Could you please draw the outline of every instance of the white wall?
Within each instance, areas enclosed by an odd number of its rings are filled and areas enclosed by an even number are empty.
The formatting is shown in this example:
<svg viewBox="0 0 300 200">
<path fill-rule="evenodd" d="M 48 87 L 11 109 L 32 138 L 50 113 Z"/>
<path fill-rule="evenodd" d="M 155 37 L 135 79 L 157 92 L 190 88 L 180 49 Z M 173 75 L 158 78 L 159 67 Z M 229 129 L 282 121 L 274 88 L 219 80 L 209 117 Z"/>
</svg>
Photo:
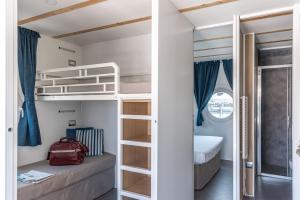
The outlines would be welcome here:
<svg viewBox="0 0 300 200">
<path fill-rule="evenodd" d="M 228 160 L 232 160 L 233 158 L 233 120 L 232 116 L 227 120 L 217 121 L 213 119 L 213 117 L 208 113 L 207 108 L 207 106 L 203 112 L 204 121 L 202 126 L 196 126 L 196 119 L 194 119 L 195 124 L 194 125 L 194 130 L 196 135 L 218 136 L 222 137 L 224 138 L 223 143 L 223 145 L 221 151 L 221 159 Z M 223 88 L 226 90 L 230 91 L 232 96 L 232 90 L 228 82 L 224 71 L 222 61 L 220 67 L 220 68 L 215 90 L 218 90 L 218 88 Z M 194 99 L 194 115 L 196 118 L 198 110 Z"/>
<path fill-rule="evenodd" d="M 121 74 L 129 75 L 134 74 L 151 74 L 151 35 L 148 34 L 139 36 L 97 43 L 81 47 L 45 36 L 40 39 L 38 44 L 37 59 L 37 70 L 61 67 L 67 67 L 69 59 L 76 60 L 77 65 L 86 64 L 90 64 L 108 62 L 115 62 L 120 65 Z M 77 119 L 77 126 L 93 126 L 97 128 L 104 128 L 105 134 L 105 151 L 115 154 L 117 153 L 117 102 L 96 102 L 36 102 L 36 104 L 42 139 L 42 145 L 35 147 L 18 147 L 18 164 L 19 166 L 45 159 L 50 145 L 65 135 L 65 131 L 69 120 Z M 76 113 L 58 114 L 58 109 L 75 109 Z M 67 52 L 58 49 L 59 46 L 74 50 L 76 53 Z"/>
<path fill-rule="evenodd" d="M 300 199 L 300 192 L 299 188 L 300 180 L 300 156 L 295 152 L 299 149 L 300 141 L 300 122 L 299 124 L 300 118 L 300 95 L 299 91 L 300 83 L 299 76 L 300 78 L 300 55 L 299 57 L 300 49 L 299 43 L 300 41 L 300 4 L 297 4 L 294 9 L 293 24 L 293 63 L 292 74 L 293 78 L 292 87 L 292 108 L 293 106 L 292 113 L 293 118 L 292 127 L 293 141 L 292 148 L 293 156 L 292 154 L 293 164 L 293 200 Z"/>
<path fill-rule="evenodd" d="M 117 156 L 118 144 L 117 146 L 118 138 L 118 131 L 117 127 L 118 123 L 118 116 L 117 101 L 86 101 L 81 103 L 81 124 L 86 127 L 103 128 L 104 130 L 104 151 L 111 153 Z M 117 187 L 117 166 L 115 169 L 116 176 L 115 174 L 115 187 Z"/>
<path fill-rule="evenodd" d="M 119 66 L 121 75 L 144 74 L 151 74 L 151 34 L 146 34 L 148 35 L 143 35 L 104 42 L 97 43 L 85 46 L 83 46 L 83 64 L 90 64 L 110 62 L 116 62 Z"/>
<path fill-rule="evenodd" d="M 101 42 L 84 46 L 82 47 L 83 57 L 83 64 L 90 64 L 110 62 L 116 62 L 119 66 L 121 75 L 147 74 L 151 74 L 151 35 L 147 34 L 138 36 L 125 38 L 109 41 Z M 92 126 L 104 129 L 105 137 L 105 151 L 115 154 L 117 153 L 117 103 L 111 101 L 96 102 L 82 102 L 82 124 L 85 126 Z"/>
<path fill-rule="evenodd" d="M 81 47 L 70 43 L 55 39 L 49 37 L 44 35 L 42 35 L 38 42 L 37 57 L 37 70 L 42 69 L 46 69 L 62 67 L 67 67 L 68 65 L 68 60 L 71 59 L 76 61 L 77 65 L 81 65 L 83 60 L 82 49 Z M 71 50 L 75 50 L 75 53 L 70 52 L 62 50 L 59 50 L 58 47 L 63 47 Z"/>
<path fill-rule="evenodd" d="M 24 165 L 30 163 L 35 162 L 46 159 L 49 148 L 51 144 L 57 141 L 62 137 L 66 135 L 66 129 L 68 126 L 68 120 L 77 120 L 79 123 L 80 104 L 71 102 L 36 102 L 36 106 L 38 117 L 39 123 L 42 142 L 42 145 L 34 147 L 18 147 L 18 166 Z M 64 110 L 75 109 L 77 113 L 65 113 L 59 114 L 57 111 L 61 109 Z"/>
<path fill-rule="evenodd" d="M 18 147 L 18 166 L 25 165 L 29 163 L 35 162 L 46 159 L 47 153 L 51 144 L 58 140 L 61 137 L 65 136 L 65 131 L 68 125 L 68 120 L 77 120 L 78 123 L 80 123 L 80 102 L 40 102 L 36 101 L 36 105 L 40 129 L 42 141 L 42 145 L 34 147 Z M 82 55 L 81 48 L 75 45 L 61 41 L 53 39 L 49 37 L 41 35 L 43 36 L 39 40 L 37 54 L 37 70 L 42 69 L 46 69 L 60 67 L 66 67 L 68 64 L 68 59 L 76 60 L 79 66 L 82 62 Z M 61 109 L 73 109 L 77 111 L 74 113 L 68 113 L 60 114 L 57 112 Z M 72 53 L 63 51 L 58 49 L 59 46 L 76 50 L 76 53 Z"/>
<path fill-rule="evenodd" d="M 104 151 L 112 153 L 116 155 L 117 153 L 117 122 L 118 118 L 117 101 L 84 101 L 86 102 L 82 102 L 81 109 L 82 107 L 81 116 L 81 124 L 84 126 L 92 127 L 97 128 L 103 128 L 104 130 Z"/>
<path fill-rule="evenodd" d="M 153 99 L 153 111 L 158 114 L 153 116 L 157 119 L 157 132 L 153 131 L 154 137 L 157 142 L 157 199 L 162 200 L 170 199 L 175 200 L 190 200 L 194 199 L 194 183 L 193 179 L 194 175 L 193 170 L 194 166 L 193 161 L 193 103 L 193 26 L 183 15 L 179 13 L 172 3 L 167 0 L 156 0 L 153 5 L 153 19 L 152 27 L 154 31 L 153 43 L 157 42 L 152 51 L 153 55 L 158 51 L 153 58 L 153 78 L 158 74 L 158 79 L 152 79 Z M 158 19 L 156 14 L 158 10 Z M 156 29 L 153 26 L 158 26 Z"/>
</svg>

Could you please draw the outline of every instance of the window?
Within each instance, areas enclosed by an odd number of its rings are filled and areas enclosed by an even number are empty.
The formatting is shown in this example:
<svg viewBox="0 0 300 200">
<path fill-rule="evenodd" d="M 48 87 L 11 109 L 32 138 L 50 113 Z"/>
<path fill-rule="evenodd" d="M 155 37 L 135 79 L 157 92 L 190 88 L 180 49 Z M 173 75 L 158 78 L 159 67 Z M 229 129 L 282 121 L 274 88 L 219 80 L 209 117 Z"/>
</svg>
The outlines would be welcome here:
<svg viewBox="0 0 300 200">
<path fill-rule="evenodd" d="M 219 92 L 214 93 L 210 100 L 208 104 L 208 111 L 214 118 L 219 119 L 225 119 L 231 116 L 233 112 L 233 100 L 232 96 L 228 93 L 223 91 L 219 91 Z"/>
</svg>

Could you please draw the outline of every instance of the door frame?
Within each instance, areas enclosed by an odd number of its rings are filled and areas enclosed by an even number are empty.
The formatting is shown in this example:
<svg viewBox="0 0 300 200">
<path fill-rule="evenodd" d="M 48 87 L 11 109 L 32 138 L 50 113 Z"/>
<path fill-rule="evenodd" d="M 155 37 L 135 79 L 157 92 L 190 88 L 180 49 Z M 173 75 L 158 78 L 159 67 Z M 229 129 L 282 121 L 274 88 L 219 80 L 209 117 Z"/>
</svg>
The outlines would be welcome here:
<svg viewBox="0 0 300 200">
<path fill-rule="evenodd" d="M 233 113 L 233 200 L 239 200 L 241 196 L 240 177 L 240 63 L 241 54 L 240 47 L 240 40 L 241 36 L 240 27 L 240 16 L 238 15 L 234 15 L 233 20 L 233 108 L 234 106 Z"/>
<path fill-rule="evenodd" d="M 6 17 L 5 22 L 6 24 L 2 26 L 5 27 L 6 38 L 5 48 L 6 50 L 5 55 L 6 61 L 5 66 L 6 76 L 4 80 L 2 80 L 6 82 L 6 90 L 5 94 L 6 104 L 5 102 L 6 109 L 5 116 L 6 114 L 5 131 L 5 152 L 6 156 L 5 161 L 5 199 L 12 200 L 16 200 L 17 198 L 17 136 L 17 116 L 18 112 L 17 105 L 17 75 L 18 71 L 17 66 L 17 0 L 7 0 L 2 2 L 5 9 L 4 13 Z"/>
<path fill-rule="evenodd" d="M 287 176 L 283 176 L 279 175 L 264 173 L 261 170 L 261 108 L 261 104 L 262 88 L 261 90 L 262 84 L 262 72 L 263 70 L 272 69 L 276 69 L 291 68 L 292 70 L 292 64 L 284 64 L 282 65 L 276 65 L 262 66 L 258 66 L 257 81 L 257 121 L 256 119 L 257 127 L 256 131 L 257 133 L 257 141 L 256 139 L 257 145 L 257 149 L 256 147 L 257 153 L 257 175 L 259 175 L 283 179 L 292 180 L 292 178 L 288 176 L 288 170 L 287 172 Z M 288 121 L 287 120 L 288 125 L 287 126 L 287 135 L 291 131 L 289 127 L 290 122 Z M 288 102 L 287 108 L 287 112 L 289 112 L 289 107 L 290 101 L 293 99 L 289 99 Z M 287 164 L 289 167 L 289 160 L 287 160 Z M 292 80 L 288 80 L 290 84 Z M 287 98 L 289 98 L 289 94 L 287 94 Z M 290 118 L 286 119 L 289 120 Z M 289 141 L 288 139 L 287 142 Z M 288 151 L 287 154 L 288 156 Z"/>
<path fill-rule="evenodd" d="M 300 55 L 299 57 L 300 51 L 300 44 L 299 46 L 300 40 L 300 3 L 294 5 L 293 10 L 293 57 L 292 80 L 292 118 L 292 149 L 293 171 L 293 178 L 292 176 L 293 182 L 293 200 L 300 199 L 300 191 L 298 187 L 300 183 L 300 155 L 297 154 L 296 151 L 299 148 L 296 146 L 300 145 L 300 123 L 296 123 L 300 121 L 300 95 L 299 91 L 300 87 Z"/>
</svg>

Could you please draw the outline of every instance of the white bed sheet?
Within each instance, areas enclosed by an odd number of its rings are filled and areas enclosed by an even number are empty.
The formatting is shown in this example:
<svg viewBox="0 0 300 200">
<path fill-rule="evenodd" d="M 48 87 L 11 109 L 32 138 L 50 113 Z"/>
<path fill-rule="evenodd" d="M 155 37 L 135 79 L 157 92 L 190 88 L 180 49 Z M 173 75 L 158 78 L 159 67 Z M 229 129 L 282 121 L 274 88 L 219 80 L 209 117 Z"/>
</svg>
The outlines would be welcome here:
<svg viewBox="0 0 300 200">
<path fill-rule="evenodd" d="M 151 82 L 141 82 L 133 83 L 121 82 L 120 85 L 120 93 L 123 94 L 127 94 L 144 93 L 151 93 Z"/>
<path fill-rule="evenodd" d="M 213 136 L 194 136 L 194 163 L 197 164 L 202 164 L 207 162 L 214 158 L 221 149 L 223 140 L 223 137 Z"/>
</svg>

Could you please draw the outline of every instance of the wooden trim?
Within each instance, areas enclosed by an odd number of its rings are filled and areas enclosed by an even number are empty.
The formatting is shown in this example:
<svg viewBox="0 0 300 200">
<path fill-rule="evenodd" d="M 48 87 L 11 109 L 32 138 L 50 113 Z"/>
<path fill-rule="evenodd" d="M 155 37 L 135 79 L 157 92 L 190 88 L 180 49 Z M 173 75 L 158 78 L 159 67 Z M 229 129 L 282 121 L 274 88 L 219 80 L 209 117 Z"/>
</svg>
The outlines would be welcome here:
<svg viewBox="0 0 300 200">
<path fill-rule="evenodd" d="M 205 3 L 198 5 L 184 8 L 180 9 L 177 10 L 181 13 L 183 13 L 193 11 L 206 8 L 215 6 L 228 3 L 235 2 L 239 0 L 217 0 L 219 1 L 214 1 L 209 3 Z"/>
<path fill-rule="evenodd" d="M 270 31 L 262 32 L 255 33 L 255 35 L 262 35 L 275 33 L 284 32 L 292 31 L 294 29 L 290 28 L 288 29 L 282 29 Z"/>
<path fill-rule="evenodd" d="M 67 37 L 73 36 L 85 33 L 107 29 L 130 24 L 141 22 L 151 20 L 151 16 L 147 16 L 145 17 L 139 18 L 131 20 L 123 21 L 112 24 L 110 24 L 93 28 L 81 30 L 80 31 L 72 32 L 55 36 L 53 38 L 57 39 Z"/>
<path fill-rule="evenodd" d="M 254 137 L 255 131 L 255 91 L 256 87 L 255 84 L 256 72 L 255 68 L 256 66 L 255 35 L 253 34 L 246 35 L 243 39 L 244 45 L 244 76 L 245 74 L 244 81 L 244 93 L 248 98 L 248 111 L 246 115 L 248 119 L 248 127 L 247 125 L 248 133 L 247 139 L 248 143 L 248 154 L 247 161 L 251 162 L 255 165 L 255 151 L 254 147 L 255 143 Z M 246 179 L 245 186 L 245 190 L 246 194 L 250 196 L 254 196 L 254 183 L 255 167 L 253 168 L 245 168 L 244 175 Z"/>
<path fill-rule="evenodd" d="M 276 43 L 285 42 L 292 41 L 292 39 L 286 39 L 284 40 L 277 40 L 271 41 L 261 42 L 255 43 L 258 45 L 265 44 Z"/>
<path fill-rule="evenodd" d="M 232 38 L 232 36 L 223 36 L 219 37 L 209 38 L 207 39 L 195 40 L 194 43 L 202 42 L 215 40 L 219 40 Z"/>
<path fill-rule="evenodd" d="M 54 36 L 55 39 L 61 38 L 68 37 L 85 33 L 102 30 L 115 27 L 131 24 L 149 20 L 151 20 L 151 16 L 148 16 L 140 18 L 124 21 L 115 23 L 93 28 L 87 29 L 69 33 Z M 201 9 L 215 6 L 227 3 L 238 1 L 239 0 L 218 0 L 213 2 L 190 7 L 179 9 L 177 10 L 182 13 L 183 13 Z"/>
<path fill-rule="evenodd" d="M 194 50 L 194 52 L 205 51 L 210 50 L 221 49 L 232 48 L 232 46 L 224 46 L 222 47 L 217 47 L 202 49 L 198 49 Z"/>
<path fill-rule="evenodd" d="M 201 58 L 210 57 L 223 56 L 234 55 L 232 53 L 228 53 L 226 54 L 218 54 L 210 55 L 200 56 L 194 57 L 194 59 Z"/>
<path fill-rule="evenodd" d="M 86 0 L 86 1 L 69 6 L 59 9 L 48 12 L 32 17 L 18 21 L 18 25 L 24 25 L 24 24 L 39 20 L 54 16 L 61 14 L 67 13 L 72 11 L 76 10 L 89 6 L 96 4 L 101 3 L 107 0 Z"/>
<path fill-rule="evenodd" d="M 254 17 L 246 18 L 247 19 L 242 19 L 239 21 L 243 22 L 247 22 L 259 20 L 270 18 L 282 16 L 290 15 L 294 12 L 290 11 L 286 11 L 284 12 L 278 13 L 274 13 L 262 15 Z"/>
</svg>

